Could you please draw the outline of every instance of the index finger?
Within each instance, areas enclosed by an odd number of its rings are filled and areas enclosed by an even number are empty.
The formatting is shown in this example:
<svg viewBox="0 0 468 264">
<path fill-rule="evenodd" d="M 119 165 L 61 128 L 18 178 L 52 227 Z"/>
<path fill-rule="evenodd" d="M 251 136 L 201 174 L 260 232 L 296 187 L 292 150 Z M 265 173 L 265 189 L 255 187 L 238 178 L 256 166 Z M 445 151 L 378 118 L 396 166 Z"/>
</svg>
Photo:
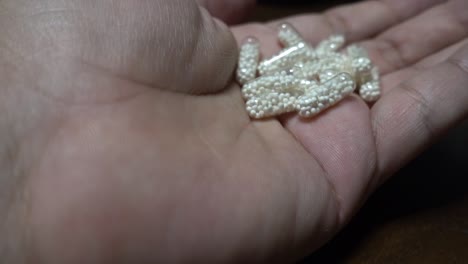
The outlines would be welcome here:
<svg viewBox="0 0 468 264">
<path fill-rule="evenodd" d="M 426 9 L 445 1 L 441 0 L 416 0 L 412 1 L 400 0 L 381 0 L 379 1 L 368 1 L 336 7 L 327 11 L 321 15 L 317 14 L 300 15 L 274 21 L 270 22 L 269 26 L 276 27 L 285 21 L 291 24 L 303 35 L 305 39 L 314 44 L 332 34 L 343 34 L 349 42 L 354 42 L 368 38 L 396 24 L 400 23 L 413 16 L 418 14 Z"/>
</svg>

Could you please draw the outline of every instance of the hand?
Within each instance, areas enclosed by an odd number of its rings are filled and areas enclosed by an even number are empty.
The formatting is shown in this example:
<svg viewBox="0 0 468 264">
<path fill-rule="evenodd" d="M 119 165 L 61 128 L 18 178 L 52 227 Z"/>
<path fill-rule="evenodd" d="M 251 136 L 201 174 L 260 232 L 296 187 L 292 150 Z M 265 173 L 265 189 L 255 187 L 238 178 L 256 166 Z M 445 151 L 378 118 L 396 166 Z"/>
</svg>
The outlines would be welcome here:
<svg viewBox="0 0 468 264">
<path fill-rule="evenodd" d="M 336 9 L 321 15 L 308 15 L 288 19 L 312 44 L 332 33 L 343 32 L 350 41 L 362 42 L 383 73 L 384 95 L 371 109 L 355 95 L 308 122 L 292 116 L 253 122 L 247 117 L 238 87 L 230 78 L 236 59 L 236 48 L 228 30 L 188 1 L 42 1 L 40 6 L 29 0 L 2 1 L 1 15 L 0 24 L 8 30 L 0 49 L 3 85 L 0 105 L 8 114 L 0 123 L 8 125 L 2 141 L 8 148 L 11 162 L 4 166 L 16 191 L 6 219 L 11 219 L 8 243 L 19 238 L 18 247 L 10 246 L 7 257 L 26 256 L 30 263 L 75 263 L 274 262 L 297 259 L 321 245 L 346 223 L 372 190 L 442 133 L 467 116 L 468 110 L 466 27 L 468 20 L 466 1 L 370 1 Z M 251 24 L 231 29 L 239 42 L 248 35 L 258 36 L 266 56 L 277 50 L 275 29 L 277 22 L 265 25 Z"/>
</svg>

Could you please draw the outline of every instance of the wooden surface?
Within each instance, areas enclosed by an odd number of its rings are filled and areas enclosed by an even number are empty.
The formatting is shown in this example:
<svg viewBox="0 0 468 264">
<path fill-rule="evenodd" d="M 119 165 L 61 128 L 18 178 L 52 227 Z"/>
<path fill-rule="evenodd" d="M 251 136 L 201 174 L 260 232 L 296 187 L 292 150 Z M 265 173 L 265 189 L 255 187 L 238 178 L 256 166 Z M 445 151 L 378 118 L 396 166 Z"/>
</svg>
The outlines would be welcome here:
<svg viewBox="0 0 468 264">
<path fill-rule="evenodd" d="M 372 263 L 380 264 L 395 263 L 468 263 L 468 121 L 449 134 L 410 164 L 404 168 L 371 197 L 367 203 L 350 224 L 334 239 L 317 252 L 301 262 L 301 264 L 316 263 L 347 263 L 351 264 Z M 285 5 L 261 4 L 254 15 L 253 20 L 266 20 L 293 14 L 320 10 L 336 1 L 315 1 L 309 0 L 308 4 L 296 5 L 297 1 L 291 0 Z"/>
</svg>

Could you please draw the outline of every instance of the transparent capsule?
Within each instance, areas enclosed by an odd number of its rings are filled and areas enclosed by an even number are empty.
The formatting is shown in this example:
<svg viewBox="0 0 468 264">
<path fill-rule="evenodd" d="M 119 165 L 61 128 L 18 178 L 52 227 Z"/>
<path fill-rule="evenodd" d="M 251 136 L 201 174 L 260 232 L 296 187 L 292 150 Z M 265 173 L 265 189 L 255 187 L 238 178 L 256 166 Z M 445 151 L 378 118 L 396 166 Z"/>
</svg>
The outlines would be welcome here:
<svg viewBox="0 0 468 264">
<path fill-rule="evenodd" d="M 380 97 L 381 94 L 380 87 L 379 83 L 374 81 L 375 82 L 369 82 L 365 83 L 360 87 L 359 92 L 360 97 L 365 101 L 371 103 L 377 101 Z"/>
<path fill-rule="evenodd" d="M 372 66 L 372 64 L 369 58 L 363 57 L 359 57 L 352 60 L 351 64 L 353 68 L 357 74 L 371 74 Z"/>
<path fill-rule="evenodd" d="M 244 84 L 256 78 L 257 69 L 260 57 L 260 47 L 257 39 L 252 37 L 248 37 L 241 46 L 240 49 L 238 65 L 236 76 L 237 80 L 240 84 Z"/>
<path fill-rule="evenodd" d="M 350 95 L 354 91 L 356 86 L 353 77 L 347 73 L 339 73 L 338 75 L 318 86 L 317 88 L 308 90 L 305 94 L 299 97 L 296 102 L 296 109 L 301 117 L 311 117 L 316 115 L 341 101 L 341 100 Z"/>
<path fill-rule="evenodd" d="M 354 45 L 349 45 L 346 49 L 346 51 L 347 55 L 354 59 L 354 58 L 358 58 L 362 57 L 369 58 L 367 51 L 362 47 L 352 44 Z"/>
<path fill-rule="evenodd" d="M 271 92 L 269 93 L 261 94 L 257 97 L 249 99 L 246 103 L 249 116 L 257 119 L 261 118 L 265 118 L 280 115 L 286 113 L 292 112 L 295 110 L 294 106 L 297 99 L 297 95 L 293 93 L 285 92 Z"/>
<path fill-rule="evenodd" d="M 292 74 L 296 77 L 309 80 L 314 79 L 322 82 L 326 81 L 330 79 L 340 72 L 346 72 L 354 76 L 354 70 L 351 65 L 349 59 L 341 54 L 337 53 L 333 53 L 325 57 L 323 57 L 317 60 L 298 63 L 294 65 L 291 69 Z M 334 72 L 337 74 L 330 74 L 330 72 Z"/>
<path fill-rule="evenodd" d="M 367 102 L 371 103 L 376 101 L 380 98 L 381 94 L 380 80 L 379 76 L 379 72 L 377 67 L 373 67 L 371 71 L 368 75 L 361 77 L 362 84 L 361 85 L 359 90 L 359 94 L 361 98 Z"/>
<path fill-rule="evenodd" d="M 297 94 L 302 92 L 304 88 L 310 85 L 310 81 L 298 79 L 291 75 L 283 73 L 279 73 L 272 75 L 268 75 L 262 76 L 246 84 L 242 88 L 242 94 L 245 99 L 249 100 L 249 99 L 258 97 L 263 94 L 274 92 L 285 92 L 293 94 Z"/>
<path fill-rule="evenodd" d="M 278 37 L 279 41 L 283 47 L 287 48 L 295 46 L 299 44 L 300 43 L 306 43 L 304 39 L 302 37 L 294 27 L 288 23 L 284 23 L 280 25 L 278 32 Z"/>
<path fill-rule="evenodd" d="M 319 56 L 323 54 L 324 55 L 328 53 L 330 53 L 335 52 L 339 50 L 343 47 L 345 43 L 345 39 L 343 35 L 332 35 L 327 39 L 322 41 L 317 45 L 316 50 Z"/>
<path fill-rule="evenodd" d="M 258 67 L 258 70 L 261 75 L 269 74 L 281 71 L 286 71 L 290 69 L 293 65 L 300 61 L 315 60 L 315 55 L 314 51 L 309 48 L 309 46 L 303 43 L 300 43 L 296 45 L 283 50 L 278 54 L 272 57 L 261 62 Z"/>
</svg>

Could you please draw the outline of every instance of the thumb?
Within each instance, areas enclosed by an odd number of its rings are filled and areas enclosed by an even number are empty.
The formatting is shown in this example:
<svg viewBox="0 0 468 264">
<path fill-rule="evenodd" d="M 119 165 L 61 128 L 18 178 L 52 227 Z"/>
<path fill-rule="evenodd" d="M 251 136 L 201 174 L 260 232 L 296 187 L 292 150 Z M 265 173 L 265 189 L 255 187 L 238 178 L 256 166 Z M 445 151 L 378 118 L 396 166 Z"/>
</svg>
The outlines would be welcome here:
<svg viewBox="0 0 468 264">
<path fill-rule="evenodd" d="M 28 13 L 32 15 L 23 20 L 19 20 L 11 24 L 20 29 L 15 31 L 14 43 L 23 43 L 21 53 L 31 53 L 38 57 L 37 50 L 41 50 L 41 65 L 54 66 L 53 59 L 57 57 L 97 68 L 102 72 L 157 88 L 190 93 L 206 93 L 215 92 L 224 88 L 232 76 L 237 58 L 237 45 L 228 27 L 222 22 L 214 18 L 202 7 L 192 0 L 158 0 L 138 1 L 116 0 L 103 1 L 87 0 L 51 0 L 38 3 L 32 0 L 24 0 L 14 7 L 21 13 Z M 46 27 L 48 35 L 42 34 Z M 32 13 L 41 11 L 40 16 Z M 62 12 L 51 12 L 56 10 L 62 10 Z M 44 7 L 38 8 L 38 4 Z"/>
<path fill-rule="evenodd" d="M 146 5 L 138 4 L 143 1 L 132 1 L 130 12 L 123 21 L 129 24 L 124 35 L 117 33 L 123 26 L 113 28 L 116 32 L 109 40 L 109 45 L 114 46 L 124 38 L 129 46 L 121 46 L 112 52 L 118 54 L 125 54 L 126 58 L 119 61 L 124 62 L 118 70 L 132 78 L 159 88 L 180 92 L 197 94 L 212 93 L 223 89 L 231 79 L 234 71 L 237 59 L 237 44 L 229 28 L 222 22 L 212 17 L 206 10 L 193 1 L 181 0 L 172 0 L 170 1 L 144 1 Z M 108 65 L 114 65 L 115 62 L 108 62 Z M 130 35 L 135 40 L 129 39 Z"/>
</svg>

